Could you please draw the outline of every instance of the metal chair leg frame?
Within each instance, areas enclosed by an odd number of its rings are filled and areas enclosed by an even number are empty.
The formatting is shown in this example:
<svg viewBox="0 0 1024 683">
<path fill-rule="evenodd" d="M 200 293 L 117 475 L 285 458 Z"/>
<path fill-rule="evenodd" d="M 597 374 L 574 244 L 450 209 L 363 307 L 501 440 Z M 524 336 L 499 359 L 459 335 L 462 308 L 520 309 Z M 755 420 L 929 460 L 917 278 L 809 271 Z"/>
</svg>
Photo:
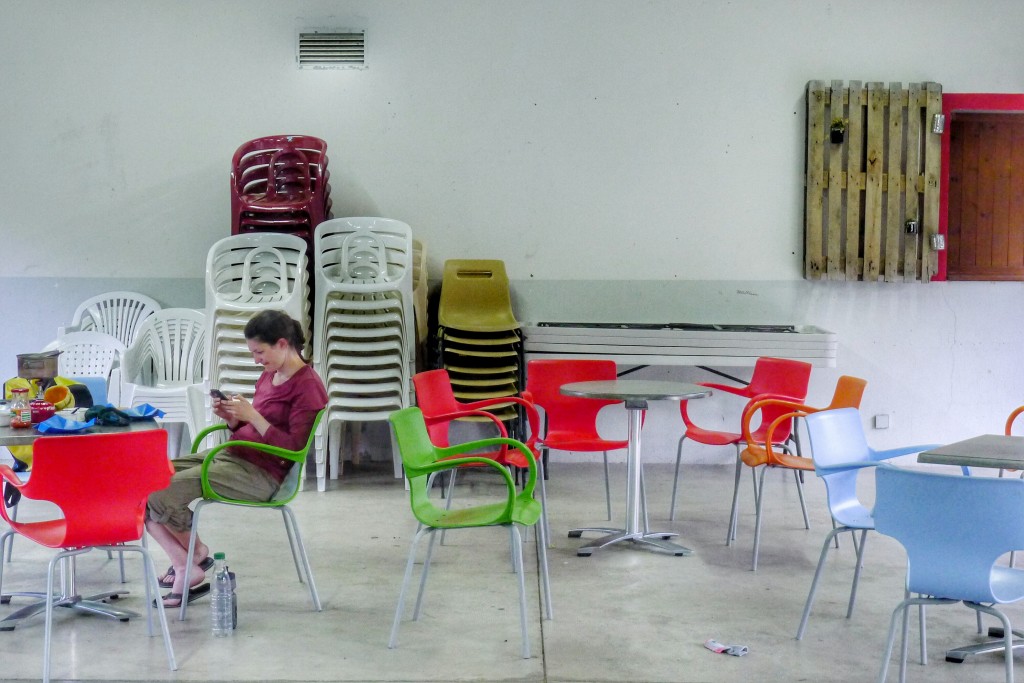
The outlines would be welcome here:
<svg viewBox="0 0 1024 683">
<path fill-rule="evenodd" d="M 885 683 L 893 647 L 898 620 L 902 615 L 902 638 L 900 670 L 900 682 L 905 681 L 907 657 L 907 651 L 906 642 L 909 631 L 907 608 L 912 605 L 924 606 L 930 604 L 955 604 L 960 601 L 947 599 L 922 597 L 906 597 L 895 609 L 891 617 L 882 664 L 877 683 Z M 964 603 L 973 608 L 982 610 L 995 615 L 1001 619 L 1009 630 L 1009 623 L 1005 616 L 996 610 L 984 606 L 971 603 Z M 1008 683 L 1012 683 L 1012 648 L 1008 646 L 1006 655 L 1007 679 Z M 922 639 L 924 639 L 924 612 L 921 610 L 922 626 Z M 1011 645 L 1012 641 L 1006 644 Z"/>
<path fill-rule="evenodd" d="M 394 649 L 397 645 L 397 639 L 399 627 L 401 621 L 408 584 L 412 574 L 418 542 L 425 533 L 432 533 L 433 530 L 420 525 L 413 537 L 398 600 L 396 611 L 388 644 L 389 649 Z"/>
<path fill-rule="evenodd" d="M 734 480 L 734 493 L 729 523 L 729 527 L 727 531 L 726 545 L 730 546 L 735 539 L 738 522 L 738 491 L 740 482 L 742 462 L 739 449 L 737 447 L 736 464 L 736 468 Z M 756 480 L 755 479 L 755 501 L 757 497 L 756 486 Z"/>
<path fill-rule="evenodd" d="M 675 520 L 675 513 L 678 484 L 680 471 L 682 447 L 686 438 L 685 433 L 679 440 L 677 448 L 677 454 L 673 482 L 673 486 L 670 504 L 669 518 L 670 522 Z"/>
<path fill-rule="evenodd" d="M 47 571 L 47 595 L 45 609 L 43 683 L 50 683 L 51 640 L 53 625 L 54 593 L 54 569 L 57 563 L 74 556 L 87 552 L 93 548 L 86 548 L 75 550 L 63 551 L 49 560 Z M 122 551 L 122 554 L 125 550 L 142 553 L 145 565 L 144 572 L 145 576 L 148 635 L 153 636 L 152 612 L 154 596 L 159 594 L 159 587 L 157 583 L 155 566 L 147 549 L 141 546 L 126 547 L 118 546 L 102 546 L 98 549 Z M 161 624 L 165 649 L 170 670 L 175 671 L 177 667 L 163 605 L 161 600 L 155 600 Z"/>
<path fill-rule="evenodd" d="M 606 492 L 606 501 L 607 519 L 612 520 L 610 489 L 610 479 L 608 459 L 608 455 L 607 451 L 603 451 L 603 456 Z"/>
<path fill-rule="evenodd" d="M 819 559 L 806 602 L 796 636 L 796 640 L 802 640 L 804 635 L 816 592 L 821 575 L 823 571 L 828 550 L 833 537 L 839 533 L 854 530 L 847 527 L 838 527 L 827 534 L 820 554 Z"/>
<path fill-rule="evenodd" d="M 527 613 L 524 568 L 522 548 L 522 540 L 518 529 L 514 523 L 509 525 L 510 542 L 516 561 L 520 610 L 520 622 L 522 643 L 521 648 L 521 655 L 523 659 L 530 659 L 530 649 L 527 624 Z"/>
</svg>

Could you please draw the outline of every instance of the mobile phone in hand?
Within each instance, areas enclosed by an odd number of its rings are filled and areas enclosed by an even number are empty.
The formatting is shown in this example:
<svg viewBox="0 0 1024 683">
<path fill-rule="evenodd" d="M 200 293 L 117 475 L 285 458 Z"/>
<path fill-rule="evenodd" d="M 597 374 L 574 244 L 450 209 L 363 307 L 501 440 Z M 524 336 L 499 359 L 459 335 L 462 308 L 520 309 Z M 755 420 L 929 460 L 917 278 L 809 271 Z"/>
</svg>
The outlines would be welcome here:
<svg viewBox="0 0 1024 683">
<path fill-rule="evenodd" d="M 218 389 L 211 389 L 210 392 L 211 397 L 219 399 L 223 401 L 228 401 L 230 400 L 228 396 Z"/>
</svg>

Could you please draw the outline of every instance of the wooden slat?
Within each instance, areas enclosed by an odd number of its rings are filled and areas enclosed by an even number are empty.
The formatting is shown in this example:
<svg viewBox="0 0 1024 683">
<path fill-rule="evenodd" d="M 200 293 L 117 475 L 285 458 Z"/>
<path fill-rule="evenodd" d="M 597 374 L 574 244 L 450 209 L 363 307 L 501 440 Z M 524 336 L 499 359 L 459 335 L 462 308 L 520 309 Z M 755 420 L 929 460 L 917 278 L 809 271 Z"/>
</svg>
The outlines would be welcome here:
<svg viewBox="0 0 1024 683">
<path fill-rule="evenodd" d="M 922 281 L 927 282 L 936 274 L 938 262 L 937 253 L 930 248 L 931 235 L 938 233 L 940 188 L 939 180 L 941 167 L 941 136 L 930 132 L 935 115 L 942 114 L 942 104 L 941 87 L 938 83 L 930 82 L 926 84 L 927 95 L 926 124 L 924 136 L 925 172 L 923 207 L 922 236 L 924 247 L 922 262 Z"/>
<path fill-rule="evenodd" d="M 863 276 L 865 281 L 876 281 L 879 275 L 881 264 L 882 209 L 885 120 L 885 102 L 889 96 L 882 83 L 873 82 L 868 84 L 867 131 L 864 233 L 864 272 Z"/>
<path fill-rule="evenodd" d="M 847 147 L 848 151 L 846 179 L 847 196 L 845 222 L 846 228 L 845 253 L 845 271 L 847 280 L 856 281 L 860 276 L 861 216 L 861 208 L 860 195 L 864 188 L 863 173 L 863 160 L 861 154 L 864 142 L 863 114 L 864 108 L 862 102 L 866 92 L 861 81 L 849 81 L 849 101 L 847 135 Z"/>
<path fill-rule="evenodd" d="M 906 134 L 907 143 L 905 176 L 906 174 L 905 215 L 906 221 L 917 221 L 919 225 L 918 234 L 904 234 L 903 269 L 905 282 L 915 281 L 919 276 L 919 250 L 918 246 L 921 234 L 920 223 L 920 195 L 919 186 L 921 173 L 920 166 L 921 161 L 919 140 L 922 133 L 922 121 L 924 101 L 920 84 L 911 82 L 908 87 L 907 125 Z"/>
<path fill-rule="evenodd" d="M 1010 229 L 1010 238 L 1008 242 L 1008 264 L 1011 268 L 1024 269 L 1024 128 L 1015 125 L 1011 144 L 1010 161 L 1009 165 L 1012 175 L 1010 182 L 1011 186 L 1011 193 L 1009 199 Z"/>
<path fill-rule="evenodd" d="M 889 86 L 889 97 L 890 105 L 887 110 L 888 117 L 887 156 L 888 183 L 885 187 L 886 191 L 885 206 L 885 238 L 884 279 L 888 282 L 896 281 L 899 268 L 901 238 L 903 231 L 902 211 L 901 168 L 904 155 L 903 136 L 903 109 L 900 105 L 902 100 L 902 83 L 891 82 Z"/>
<path fill-rule="evenodd" d="M 825 120 L 825 101 L 827 92 L 823 81 L 812 81 L 808 84 L 807 99 L 807 166 L 805 210 L 805 277 L 809 279 L 820 279 L 823 272 L 822 234 L 823 226 L 823 192 L 824 140 L 827 127 Z"/>
<path fill-rule="evenodd" d="M 846 145 L 845 140 L 842 144 L 830 142 L 827 146 L 829 161 L 827 232 L 826 248 L 827 252 L 827 277 L 831 280 L 845 280 L 845 270 L 842 258 L 842 210 L 843 200 L 842 181 L 844 149 Z M 831 84 L 829 122 L 836 118 L 846 118 L 843 103 L 843 81 L 833 80 Z"/>
</svg>

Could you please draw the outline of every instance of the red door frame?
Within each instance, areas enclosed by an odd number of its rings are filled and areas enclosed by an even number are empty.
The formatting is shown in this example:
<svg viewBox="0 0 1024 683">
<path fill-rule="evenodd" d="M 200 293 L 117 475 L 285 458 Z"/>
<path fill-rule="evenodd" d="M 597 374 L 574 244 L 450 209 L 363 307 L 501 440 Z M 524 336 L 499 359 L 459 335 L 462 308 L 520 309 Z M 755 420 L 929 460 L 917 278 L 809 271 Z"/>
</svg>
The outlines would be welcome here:
<svg viewBox="0 0 1024 683">
<path fill-rule="evenodd" d="M 950 133 L 953 115 L 957 112 L 981 112 L 1014 111 L 1024 112 L 1024 94 L 976 93 L 944 93 L 942 97 L 945 128 L 941 140 L 941 154 L 939 223 L 938 232 L 948 237 L 948 215 L 949 199 L 948 195 L 950 164 Z M 947 279 L 947 257 L 946 250 L 938 253 L 938 265 L 934 281 L 943 281 Z"/>
</svg>

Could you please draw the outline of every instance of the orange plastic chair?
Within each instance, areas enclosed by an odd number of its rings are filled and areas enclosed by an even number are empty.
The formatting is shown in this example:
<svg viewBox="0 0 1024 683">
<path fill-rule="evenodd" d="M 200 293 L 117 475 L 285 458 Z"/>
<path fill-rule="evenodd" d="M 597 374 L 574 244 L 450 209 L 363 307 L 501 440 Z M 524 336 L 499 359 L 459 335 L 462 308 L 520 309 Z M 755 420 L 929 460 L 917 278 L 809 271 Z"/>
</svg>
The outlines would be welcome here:
<svg viewBox="0 0 1024 683">
<path fill-rule="evenodd" d="M 763 466 L 755 497 L 756 516 L 752 560 L 752 571 L 757 569 L 759 545 L 763 516 L 764 484 L 765 475 L 769 468 L 775 467 L 794 470 L 806 529 L 810 527 L 804 502 L 801 478 L 801 472 L 814 472 L 813 459 L 774 450 L 773 445 L 777 440 L 775 429 L 793 419 L 822 410 L 842 408 L 859 408 L 867 382 L 863 379 L 845 375 L 838 378 L 832 401 L 827 407 L 819 408 L 784 399 L 772 398 L 757 400 L 749 404 L 745 410 L 742 419 L 743 435 L 746 447 L 741 453 L 741 462 L 752 468 Z M 762 441 L 755 437 L 751 427 L 754 415 L 781 412 L 771 420 Z M 732 506 L 732 521 L 737 517 L 738 503 L 739 477 L 735 482 Z"/>
<path fill-rule="evenodd" d="M 608 459 L 607 451 L 627 448 L 627 439 L 615 440 L 604 439 L 598 434 L 596 426 L 598 412 L 607 405 L 618 404 L 623 401 L 571 397 L 560 394 L 560 386 L 574 382 L 617 379 L 616 362 L 609 360 L 550 359 L 528 361 L 526 387 L 522 397 L 545 410 L 545 423 L 539 442 L 542 452 L 542 466 L 546 477 L 547 455 L 550 450 L 585 452 L 602 452 L 604 463 L 607 515 L 611 520 L 611 510 Z M 543 476 L 541 482 L 542 497 L 544 492 Z"/>
<path fill-rule="evenodd" d="M 743 388 L 715 383 L 697 383 L 702 386 L 747 399 L 749 404 L 762 398 L 779 397 L 799 402 L 805 400 L 812 366 L 805 362 L 778 358 L 762 357 L 757 360 L 749 384 Z M 735 480 L 739 480 L 742 464 L 740 455 L 744 439 L 741 427 L 735 432 L 706 429 L 695 424 L 688 415 L 687 401 L 681 401 L 680 412 L 686 430 L 679 440 L 669 516 L 674 521 L 683 442 L 687 439 L 707 445 L 716 446 L 734 445 L 736 449 L 736 465 Z M 766 436 L 767 427 L 784 409 L 767 405 L 762 412 L 762 424 L 751 434 L 757 442 L 763 443 Z M 776 443 L 780 446 L 791 438 L 792 421 L 788 420 L 778 425 L 774 433 Z M 735 515 L 731 518 L 727 538 L 727 546 L 735 539 L 736 524 Z"/>
<path fill-rule="evenodd" d="M 159 595 L 156 570 L 148 549 L 139 542 L 144 532 L 144 517 L 148 495 L 169 485 L 172 471 L 167 455 L 167 434 L 163 429 L 89 435 L 72 435 L 40 438 L 34 442 L 34 465 L 31 477 L 24 484 L 8 465 L 0 465 L 0 477 L 26 498 L 50 502 L 58 507 L 62 515 L 41 521 L 19 522 L 9 516 L 5 507 L 0 504 L 0 515 L 12 528 L 0 538 L 0 548 L 4 547 L 7 534 L 16 533 L 43 546 L 61 550 L 49 561 L 47 575 L 43 664 L 43 682 L 50 679 L 50 650 L 54 606 L 73 606 L 82 601 L 81 596 L 72 596 L 67 600 L 55 600 L 54 575 L 58 563 L 93 549 L 140 552 L 144 558 L 148 631 L 153 636 L 152 611 L 154 603 L 159 615 L 167 658 L 171 670 L 177 669 L 162 601 L 153 599 Z M 0 556 L 0 587 L 4 558 Z"/>
</svg>

